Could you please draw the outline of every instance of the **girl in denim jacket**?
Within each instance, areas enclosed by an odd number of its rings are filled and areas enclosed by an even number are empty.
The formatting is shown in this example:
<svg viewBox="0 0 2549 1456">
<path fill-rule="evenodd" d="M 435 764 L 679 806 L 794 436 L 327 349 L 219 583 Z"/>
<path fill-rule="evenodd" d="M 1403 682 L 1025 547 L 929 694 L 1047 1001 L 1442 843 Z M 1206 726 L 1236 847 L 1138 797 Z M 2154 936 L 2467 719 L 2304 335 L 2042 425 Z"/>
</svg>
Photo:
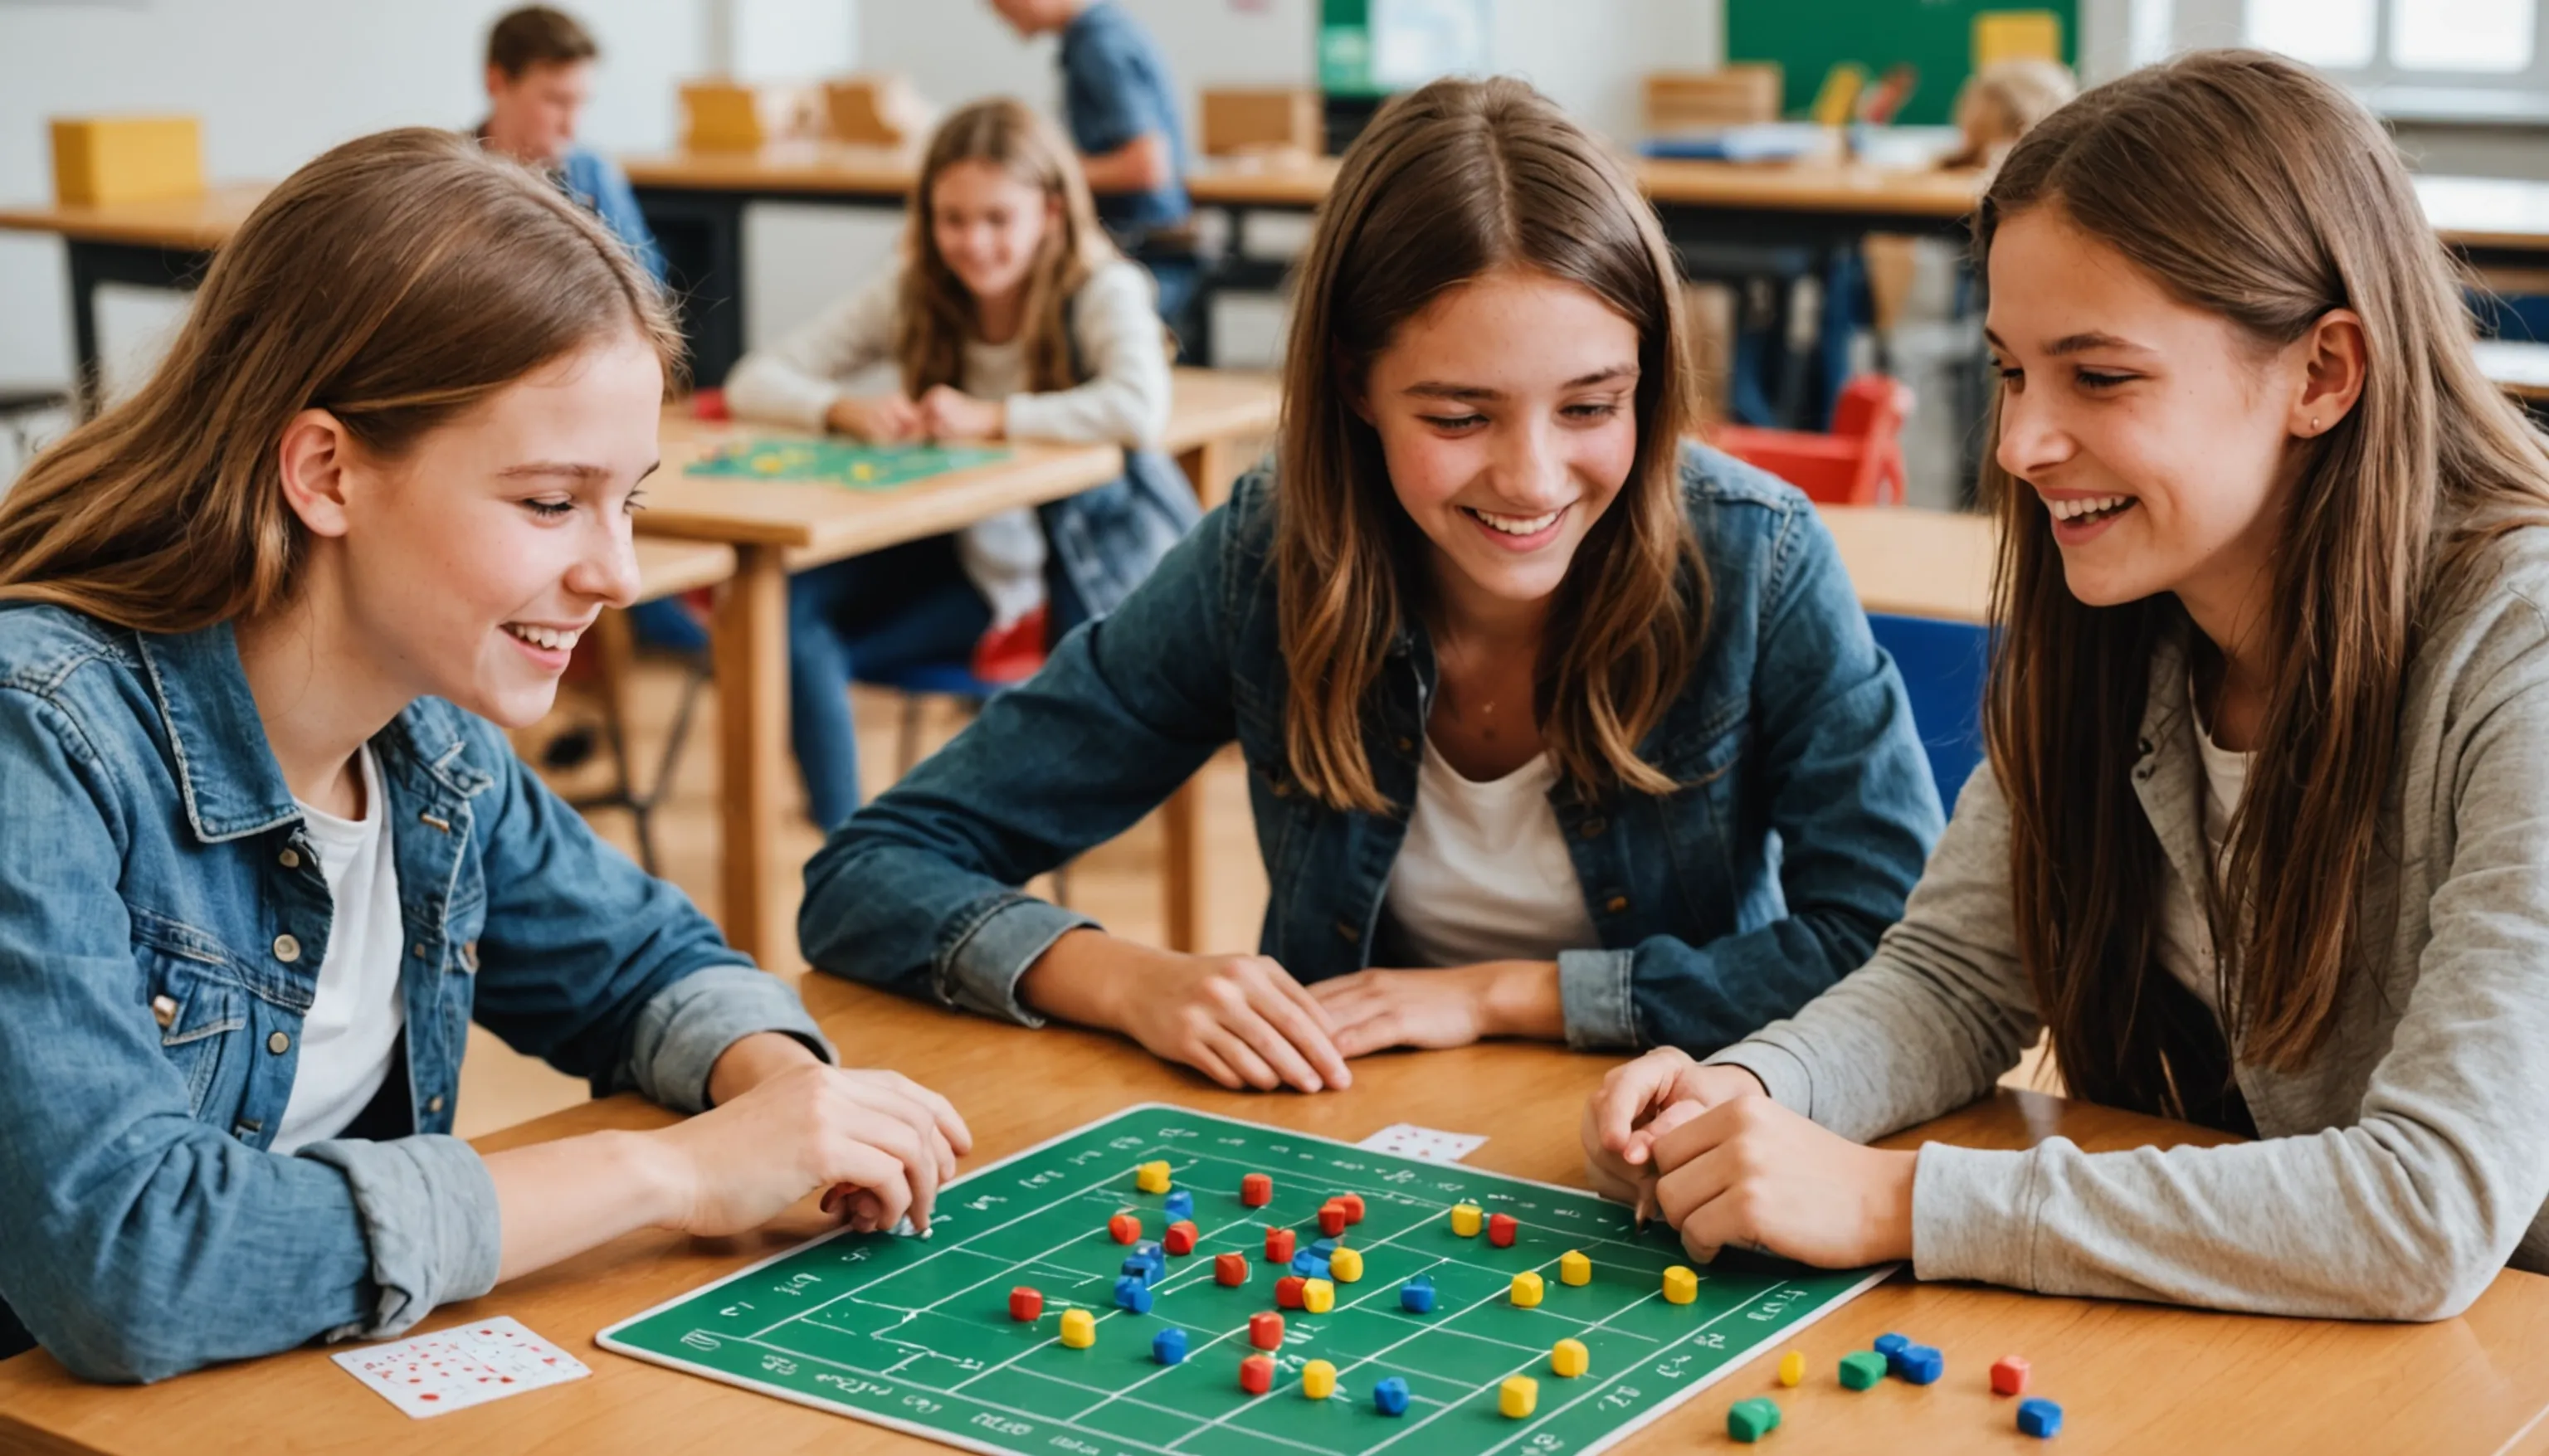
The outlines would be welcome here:
<svg viewBox="0 0 2549 1456">
<path fill-rule="evenodd" d="M 1864 957 L 1896 915 L 1939 826 L 1939 808 L 1897 674 L 1878 649 L 1815 510 L 1791 488 L 1682 440 L 1691 420 L 1676 267 L 1652 213 L 1601 144 L 1520 82 L 1442 81 L 1389 106 L 1349 153 L 1297 276 L 1279 448 L 1113 612 L 1064 641 L 1045 670 L 834 835 L 810 866 L 801 937 L 818 968 L 1029 1024 L 1047 1016 L 1117 1030 L 1229 1087 L 1343 1086 L 1350 1058 L 1389 1046 L 1449 1046 L 1491 1036 L 1713 1049 L 1794 1010 Z M 1139 819 L 1233 739 L 1241 746 L 1272 895 L 1257 956 L 1187 956 L 1131 944 L 1015 886 Z"/>
<path fill-rule="evenodd" d="M 578 634 L 635 590 L 627 513 L 656 457 L 657 409 L 678 349 L 653 281 L 601 226 L 539 178 L 451 135 L 415 129 L 350 141 L 307 165 L 266 198 L 220 252 L 166 360 L 142 390 L 37 459 L 0 507 L 0 1354 L 38 1342 L 82 1377 L 139 1382 L 325 1337 L 396 1335 L 432 1310 L 650 1224 L 712 1236 L 752 1228 L 811 1190 L 861 1228 L 922 1222 L 969 1136 L 946 1102 L 891 1073 L 842 1071 L 792 991 L 731 952 L 686 898 L 607 848 L 510 754 L 501 731 L 545 713 Z M 699 1116 L 652 1133 L 597 1133 L 484 1155 L 449 1135 L 470 1021 L 565 1070 Z"/>
</svg>

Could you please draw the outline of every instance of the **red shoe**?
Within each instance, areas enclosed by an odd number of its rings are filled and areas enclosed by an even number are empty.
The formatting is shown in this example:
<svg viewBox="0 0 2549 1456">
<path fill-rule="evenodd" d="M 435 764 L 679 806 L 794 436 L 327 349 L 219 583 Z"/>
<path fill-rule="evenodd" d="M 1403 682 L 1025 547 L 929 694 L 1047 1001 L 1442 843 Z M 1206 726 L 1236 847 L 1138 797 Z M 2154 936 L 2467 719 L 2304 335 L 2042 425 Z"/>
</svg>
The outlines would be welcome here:
<svg viewBox="0 0 2549 1456">
<path fill-rule="evenodd" d="M 1041 604 L 1007 627 L 988 630 L 976 644 L 971 667 L 975 676 L 988 682 L 1009 684 L 1026 681 L 1044 666 L 1047 611 Z"/>
</svg>

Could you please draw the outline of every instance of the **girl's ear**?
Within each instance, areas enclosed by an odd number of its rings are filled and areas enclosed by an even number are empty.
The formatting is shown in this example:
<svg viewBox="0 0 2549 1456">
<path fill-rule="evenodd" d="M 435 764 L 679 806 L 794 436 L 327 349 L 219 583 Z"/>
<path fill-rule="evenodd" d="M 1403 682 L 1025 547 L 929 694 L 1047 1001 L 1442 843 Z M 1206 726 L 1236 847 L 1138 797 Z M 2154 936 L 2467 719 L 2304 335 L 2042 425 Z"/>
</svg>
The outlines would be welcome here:
<svg viewBox="0 0 2549 1456">
<path fill-rule="evenodd" d="M 2288 431 L 2299 438 L 2315 438 L 2330 429 L 2350 411 L 2360 398 L 2368 372 L 2368 347 L 2362 320 L 2354 311 L 2340 308 L 2328 311 L 2294 347 L 2301 352 L 2303 380 L 2288 420 Z"/>
<path fill-rule="evenodd" d="M 277 450 L 282 491 L 289 505 L 314 536 L 341 537 L 348 529 L 347 500 L 350 474 L 354 465 L 351 437 L 341 422 L 326 410 L 302 410 L 284 426 Z"/>
</svg>

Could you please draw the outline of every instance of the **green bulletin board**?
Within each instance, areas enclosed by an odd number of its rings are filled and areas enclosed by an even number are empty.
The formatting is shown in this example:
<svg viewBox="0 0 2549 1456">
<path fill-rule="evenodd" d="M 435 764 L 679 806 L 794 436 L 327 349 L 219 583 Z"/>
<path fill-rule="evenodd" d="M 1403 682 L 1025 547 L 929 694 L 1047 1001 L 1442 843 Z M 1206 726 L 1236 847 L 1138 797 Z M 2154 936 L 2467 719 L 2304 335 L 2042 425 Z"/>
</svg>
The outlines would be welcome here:
<svg viewBox="0 0 2549 1456">
<path fill-rule="evenodd" d="M 1833 64 L 1853 60 L 1878 77 L 1894 64 L 1908 62 L 1919 70 L 1918 89 L 1898 121 L 1911 126 L 1950 124 L 1954 98 L 1970 70 L 1974 17 L 1978 14 L 2012 10 L 2051 11 L 2060 19 L 2064 60 L 2077 68 L 2078 0 L 2045 0 L 2016 5 L 2008 0 L 1726 0 L 1726 56 L 1729 62 L 1771 61 L 1783 66 L 1783 111 L 1789 116 L 1804 116 Z M 1324 0 L 1329 12 L 1349 3 L 1360 11 L 1364 0 Z"/>
</svg>

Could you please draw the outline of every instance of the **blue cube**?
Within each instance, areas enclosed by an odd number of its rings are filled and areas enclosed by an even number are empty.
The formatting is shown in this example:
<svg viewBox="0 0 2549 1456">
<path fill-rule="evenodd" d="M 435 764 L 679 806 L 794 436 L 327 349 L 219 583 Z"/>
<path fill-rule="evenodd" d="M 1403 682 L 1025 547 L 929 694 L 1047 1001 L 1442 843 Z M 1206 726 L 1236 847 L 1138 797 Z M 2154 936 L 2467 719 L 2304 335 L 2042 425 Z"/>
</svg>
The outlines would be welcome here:
<svg viewBox="0 0 2549 1456">
<path fill-rule="evenodd" d="M 1165 1218 L 1171 1222 L 1191 1219 L 1193 1211 L 1193 1197 L 1190 1191 L 1177 1190 L 1168 1194 L 1164 1208 Z"/>
<path fill-rule="evenodd" d="M 1303 1250 L 1295 1255 L 1289 1266 L 1291 1273 L 1307 1278 L 1328 1279 L 1331 1273 L 1331 1266 L 1328 1259 L 1310 1250 Z"/>
<path fill-rule="evenodd" d="M 1935 1348 L 1917 1344 L 1906 1345 L 1898 1358 L 1895 1373 L 1909 1383 L 1925 1386 L 1936 1382 L 1943 1372 L 1943 1354 Z"/>
<path fill-rule="evenodd" d="M 1152 1278 L 1152 1268 L 1148 1261 L 1137 1257 L 1129 1256 L 1122 1261 L 1118 1271 L 1122 1276 L 1140 1278 L 1147 1282 Z"/>
<path fill-rule="evenodd" d="M 1404 1415 L 1409 1404 L 1409 1393 L 1404 1379 L 1392 1376 L 1376 1381 L 1372 1389 L 1374 1407 L 1378 1413 L 1388 1416 Z M 2058 1410 L 2055 1416 L 2058 1422 Z"/>
<path fill-rule="evenodd" d="M 1154 1240 L 1147 1240 L 1134 1244 L 1130 1257 L 1143 1260 L 1158 1274 L 1164 1274 L 1167 1266 L 1167 1258 L 1162 1244 Z"/>
<path fill-rule="evenodd" d="M 2049 1438 L 2059 1432 L 2063 1417 L 2062 1407 L 2048 1400 L 2030 1398 L 2020 1402 L 2017 1413 L 2017 1427 L 2024 1434 L 2037 1438 Z"/>
<path fill-rule="evenodd" d="M 1114 1286 L 1114 1299 L 1117 1306 L 1134 1314 L 1148 1314 L 1153 1307 L 1154 1295 L 1148 1282 L 1139 1276 L 1128 1275 L 1118 1279 Z"/>
<path fill-rule="evenodd" d="M 1907 1337 L 1899 1333 L 1889 1332 L 1878 1336 L 1873 1342 L 1871 1347 L 1878 1353 L 1885 1356 L 1890 1364 L 1911 1343 Z"/>
<path fill-rule="evenodd" d="M 1410 1313 L 1425 1314 L 1432 1313 L 1435 1307 L 1435 1289 L 1429 1277 L 1419 1276 L 1403 1282 L 1399 1294 L 1402 1309 Z"/>
<path fill-rule="evenodd" d="M 1171 1327 L 1162 1330 L 1155 1335 L 1152 1345 L 1153 1354 L 1157 1363 L 1167 1366 L 1179 1365 L 1185 1360 L 1188 1352 L 1188 1336 L 1182 1328 Z"/>
<path fill-rule="evenodd" d="M 1338 1247 L 1338 1239 L 1323 1237 L 1312 1242 L 1309 1247 L 1309 1251 L 1323 1258 L 1331 1258 Z"/>
</svg>

